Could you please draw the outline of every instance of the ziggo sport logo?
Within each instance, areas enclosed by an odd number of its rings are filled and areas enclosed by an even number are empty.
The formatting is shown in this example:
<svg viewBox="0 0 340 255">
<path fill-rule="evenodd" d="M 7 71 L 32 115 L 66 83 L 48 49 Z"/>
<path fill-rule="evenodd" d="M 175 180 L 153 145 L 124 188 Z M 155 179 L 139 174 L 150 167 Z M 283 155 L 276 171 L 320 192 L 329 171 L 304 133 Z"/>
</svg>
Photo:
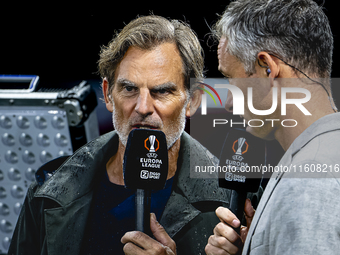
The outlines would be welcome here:
<svg viewBox="0 0 340 255">
<path fill-rule="evenodd" d="M 301 110 L 304 115 L 313 115 L 301 104 L 308 102 L 311 97 L 311 93 L 307 89 L 301 88 L 281 88 L 281 115 L 286 115 L 286 108 L 288 104 L 293 104 Z M 242 91 L 237 86 L 229 84 L 216 84 L 214 88 L 227 89 L 232 93 L 233 97 L 233 115 L 244 115 L 244 96 Z M 247 106 L 251 113 L 262 116 L 269 115 L 273 113 L 277 109 L 278 101 L 278 91 L 277 87 L 273 87 L 273 93 L 272 97 L 273 101 L 271 108 L 267 110 L 259 110 L 254 108 L 253 103 L 253 87 L 248 87 L 247 91 L 248 95 Z M 233 125 L 243 125 L 243 127 L 249 126 L 252 127 L 262 127 L 266 121 L 271 122 L 274 128 L 274 121 L 280 121 L 280 119 L 265 119 L 265 121 L 260 119 L 252 119 L 247 121 L 243 118 L 243 122 L 233 122 L 232 118 L 229 121 L 226 119 L 213 119 L 213 127 L 220 124 L 224 125 L 230 122 L 230 127 L 233 127 Z M 298 122 L 293 119 L 285 119 L 280 122 L 283 127 L 293 127 L 297 126 Z M 206 94 L 202 94 L 201 111 L 201 115 L 207 115 L 207 99 Z M 305 98 L 293 99 L 287 98 L 287 93 L 301 93 L 305 95 Z M 219 95 L 215 89 L 209 85 L 204 83 L 200 83 L 214 92 L 218 98 L 220 103 L 223 107 L 221 99 Z M 206 89 L 199 87 L 199 88 L 207 93 L 213 100 L 216 106 L 217 105 L 216 101 L 211 93 Z M 295 123 L 292 125 L 288 124 Z"/>
</svg>

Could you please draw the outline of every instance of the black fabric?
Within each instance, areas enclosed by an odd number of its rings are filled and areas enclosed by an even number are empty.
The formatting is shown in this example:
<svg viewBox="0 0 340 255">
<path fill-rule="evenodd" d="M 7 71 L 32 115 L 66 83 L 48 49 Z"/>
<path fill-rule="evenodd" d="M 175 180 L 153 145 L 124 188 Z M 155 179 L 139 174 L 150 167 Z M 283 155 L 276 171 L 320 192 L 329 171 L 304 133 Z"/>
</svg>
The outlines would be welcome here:
<svg viewBox="0 0 340 255">
<path fill-rule="evenodd" d="M 121 238 L 126 232 L 135 230 L 135 191 L 128 189 L 121 185 L 117 185 L 110 182 L 106 172 L 105 171 L 97 188 L 95 189 L 93 201 L 91 207 L 83 242 L 81 254 L 111 254 L 124 255 L 123 248 L 123 244 L 120 242 Z M 166 184 L 164 189 L 151 192 L 151 212 L 155 213 L 156 217 L 160 218 L 164 210 L 166 204 L 171 193 L 172 188 L 173 178 L 171 178 Z"/>
<path fill-rule="evenodd" d="M 55 171 L 53 176 L 46 180 L 41 186 L 36 182 L 32 184 L 28 191 L 12 240 L 8 255 L 72 255 L 81 254 L 81 246 L 93 199 L 94 189 L 108 160 L 116 153 L 118 145 L 118 135 L 114 131 L 100 137 L 81 148 L 69 158 Z M 178 166 L 174 180 L 172 192 L 159 222 L 177 244 L 177 254 L 182 255 L 191 255 L 204 254 L 204 248 L 218 220 L 213 209 L 218 204 L 229 207 L 230 190 L 219 188 L 217 179 L 196 179 L 190 178 L 190 164 L 203 165 L 216 165 L 216 158 L 209 153 L 203 146 L 184 132 L 181 138 L 181 146 L 178 161 Z M 208 211 L 201 211 L 203 206 L 196 206 L 200 203 L 207 205 Z M 190 157 L 190 153 L 194 153 L 195 157 Z M 190 162 L 192 158 L 195 162 Z"/>
</svg>

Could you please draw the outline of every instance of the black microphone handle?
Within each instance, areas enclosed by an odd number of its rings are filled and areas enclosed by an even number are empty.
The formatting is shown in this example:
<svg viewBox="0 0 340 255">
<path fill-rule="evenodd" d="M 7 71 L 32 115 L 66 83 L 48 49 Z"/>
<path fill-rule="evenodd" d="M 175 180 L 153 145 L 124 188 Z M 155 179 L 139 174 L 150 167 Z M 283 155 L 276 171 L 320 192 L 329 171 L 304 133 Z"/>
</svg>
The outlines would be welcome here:
<svg viewBox="0 0 340 255">
<path fill-rule="evenodd" d="M 152 233 L 150 227 L 150 218 L 151 198 L 151 191 L 149 190 L 137 189 L 136 192 L 135 202 L 136 208 L 136 230 L 139 231 L 143 232 L 148 235 L 152 237 Z"/>
<path fill-rule="evenodd" d="M 232 190 L 230 201 L 230 209 L 236 216 L 240 221 L 241 223 L 244 213 L 244 209 L 245 201 L 247 197 L 247 192 L 245 191 L 240 191 Z M 240 234 L 240 227 L 234 229 L 238 234 Z"/>
</svg>

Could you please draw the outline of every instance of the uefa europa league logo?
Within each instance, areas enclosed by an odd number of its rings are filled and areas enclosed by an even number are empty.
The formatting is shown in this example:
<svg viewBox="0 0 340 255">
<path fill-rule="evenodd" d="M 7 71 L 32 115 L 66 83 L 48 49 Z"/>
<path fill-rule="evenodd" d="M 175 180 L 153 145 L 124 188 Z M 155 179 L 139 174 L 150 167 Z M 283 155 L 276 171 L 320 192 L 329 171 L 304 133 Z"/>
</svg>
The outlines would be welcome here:
<svg viewBox="0 0 340 255">
<path fill-rule="evenodd" d="M 238 148 L 235 153 L 237 155 L 242 155 L 242 148 L 246 140 L 246 139 L 242 137 L 243 138 L 239 138 L 238 141 Z"/>
<path fill-rule="evenodd" d="M 158 150 L 160 145 L 158 140 L 155 135 L 150 135 L 149 137 L 144 140 L 144 147 L 150 152 L 146 154 L 150 159 L 150 157 L 155 158 L 157 157 L 157 153 L 156 153 Z M 148 145 L 148 141 L 149 143 L 151 145 Z"/>
<path fill-rule="evenodd" d="M 149 137 L 150 147 L 149 152 L 155 152 L 155 150 L 154 146 L 156 137 L 154 135 L 150 135 Z"/>
</svg>

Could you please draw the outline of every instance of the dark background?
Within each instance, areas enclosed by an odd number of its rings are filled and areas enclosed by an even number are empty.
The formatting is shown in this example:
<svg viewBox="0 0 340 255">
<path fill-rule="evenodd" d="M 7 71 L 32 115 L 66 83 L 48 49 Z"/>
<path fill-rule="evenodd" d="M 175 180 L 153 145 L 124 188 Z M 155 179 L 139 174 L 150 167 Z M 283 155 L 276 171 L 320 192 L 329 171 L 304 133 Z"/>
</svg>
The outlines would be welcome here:
<svg viewBox="0 0 340 255">
<path fill-rule="evenodd" d="M 30 3 L 20 4 L 16 2 L 0 6 L 0 74 L 31 74 L 40 76 L 40 87 L 63 87 L 76 85 L 83 80 L 89 80 L 100 97 L 100 78 L 97 74 L 97 63 L 101 46 L 106 45 L 112 38 L 114 33 L 122 28 L 138 15 L 147 15 L 151 13 L 169 18 L 182 20 L 187 22 L 197 34 L 205 53 L 205 63 L 206 77 L 222 77 L 217 68 L 218 64 L 216 51 L 217 45 L 212 42 L 208 43 L 210 28 L 218 19 L 218 14 L 222 14 L 229 1 L 212 1 L 206 2 L 198 1 L 194 4 L 176 0 L 174 1 L 159 1 L 148 5 L 145 1 L 132 2 L 128 1 L 112 1 L 104 3 L 97 1 L 84 1 L 78 5 L 73 1 L 65 4 L 50 2 L 46 4 L 34 4 Z M 325 0 L 323 5 L 325 13 L 329 18 L 334 35 L 335 46 L 333 59 L 334 63 L 332 77 L 340 77 L 340 57 L 339 37 L 340 29 L 337 23 L 338 8 L 336 6 L 336 1 Z M 104 104 L 99 101 L 99 107 L 97 111 L 100 124 L 100 134 L 112 130 L 111 115 L 105 108 Z M 333 86 L 334 99 L 340 98 L 340 82 L 338 86 Z M 317 1 L 320 5 L 324 1 Z M 189 130 L 188 124 L 186 130 Z"/>
<path fill-rule="evenodd" d="M 35 74 L 40 76 L 40 81 L 42 85 L 48 86 L 86 79 L 98 79 L 97 70 L 97 64 L 100 47 L 107 44 L 111 40 L 114 33 L 138 15 L 148 15 L 152 11 L 155 15 L 159 15 L 173 19 L 179 19 L 188 22 L 197 34 L 205 51 L 206 77 L 222 77 L 217 69 L 216 45 L 210 48 L 207 45 L 209 28 L 218 18 L 218 14 L 222 13 L 229 1 L 197 1 L 194 5 L 184 1 L 159 1 L 153 4 L 148 4 L 144 1 L 133 2 L 129 1 L 111 1 L 104 4 L 99 1 L 83 1 L 78 5 L 70 1 L 68 5 L 51 2 L 47 4 L 37 4 L 27 3 L 23 5 L 13 1 L 15 3 L 1 6 L 0 17 L 1 26 L 0 53 L 0 74 Z M 339 40 L 340 29 L 337 23 L 338 10 L 336 1 L 325 0 L 324 6 L 326 14 L 329 18 L 333 30 L 335 42 L 333 77 L 340 77 L 339 68 L 340 62 L 339 57 L 340 53 Z M 324 1 L 317 1 L 320 5 Z"/>
<path fill-rule="evenodd" d="M 112 38 L 115 31 L 118 31 L 138 15 L 147 15 L 151 13 L 173 19 L 178 19 L 188 22 L 196 32 L 205 51 L 206 56 L 207 76 L 213 77 L 220 76 L 217 70 L 216 45 L 210 50 L 207 44 L 207 33 L 209 33 L 209 25 L 213 24 L 217 17 L 216 13 L 221 13 L 229 1 L 220 1 L 210 5 L 199 3 L 194 6 L 182 1 L 159 1 L 155 4 L 146 4 L 144 0 L 134 3 L 125 0 L 118 4 L 113 1 L 109 4 L 101 4 L 95 1 L 83 1 L 82 5 L 54 5 L 42 6 L 38 5 L 34 6 L 30 4 L 15 6 L 15 3 L 9 8 L 2 8 L 0 18 L 1 24 L 0 73 L 7 74 L 35 74 L 40 76 L 40 83 L 47 86 L 51 86 L 59 83 L 85 79 L 98 79 L 99 77 L 96 73 L 100 47 L 107 44 Z"/>
<path fill-rule="evenodd" d="M 206 77 L 214 78 L 222 76 L 217 69 L 218 64 L 216 51 L 217 44 L 208 46 L 209 28 L 218 20 L 218 14 L 222 14 L 229 1 L 195 1 L 195 3 L 182 1 L 159 1 L 148 5 L 145 1 L 132 2 L 128 1 L 112 1 L 104 3 L 97 1 L 83 1 L 80 5 L 70 1 L 68 5 L 54 2 L 46 4 L 34 4 L 30 3 L 20 4 L 14 1 L 10 4 L 0 4 L 0 74 L 31 74 L 40 76 L 40 87 L 67 87 L 75 85 L 86 79 L 95 88 L 97 95 L 101 98 L 100 83 L 100 78 L 97 74 L 97 63 L 101 46 L 106 45 L 112 38 L 113 34 L 139 15 L 147 15 L 151 13 L 165 17 L 186 21 L 197 34 L 205 53 L 205 63 Z M 338 10 L 336 1 L 327 0 L 323 1 L 318 0 L 319 5 L 323 3 L 324 10 L 330 21 L 334 37 L 333 78 L 340 77 L 340 45 L 339 40 L 340 28 L 338 24 Z M 107 111 L 104 104 L 100 100 L 97 109 L 97 115 L 99 122 L 99 130 L 101 134 L 112 130 L 111 114 Z M 272 155 L 267 156 L 271 162 L 277 163 L 283 153 L 282 149 L 277 142 L 270 142 L 267 149 Z M 217 156 L 224 139 L 220 139 L 221 133 L 210 130 L 199 129 L 205 134 L 217 134 L 219 138 L 206 136 L 207 140 L 219 141 L 214 152 Z M 333 88 L 333 94 L 336 101 L 340 102 L 340 81 Z M 190 121 L 187 121 L 186 131 L 190 131 Z"/>
</svg>

